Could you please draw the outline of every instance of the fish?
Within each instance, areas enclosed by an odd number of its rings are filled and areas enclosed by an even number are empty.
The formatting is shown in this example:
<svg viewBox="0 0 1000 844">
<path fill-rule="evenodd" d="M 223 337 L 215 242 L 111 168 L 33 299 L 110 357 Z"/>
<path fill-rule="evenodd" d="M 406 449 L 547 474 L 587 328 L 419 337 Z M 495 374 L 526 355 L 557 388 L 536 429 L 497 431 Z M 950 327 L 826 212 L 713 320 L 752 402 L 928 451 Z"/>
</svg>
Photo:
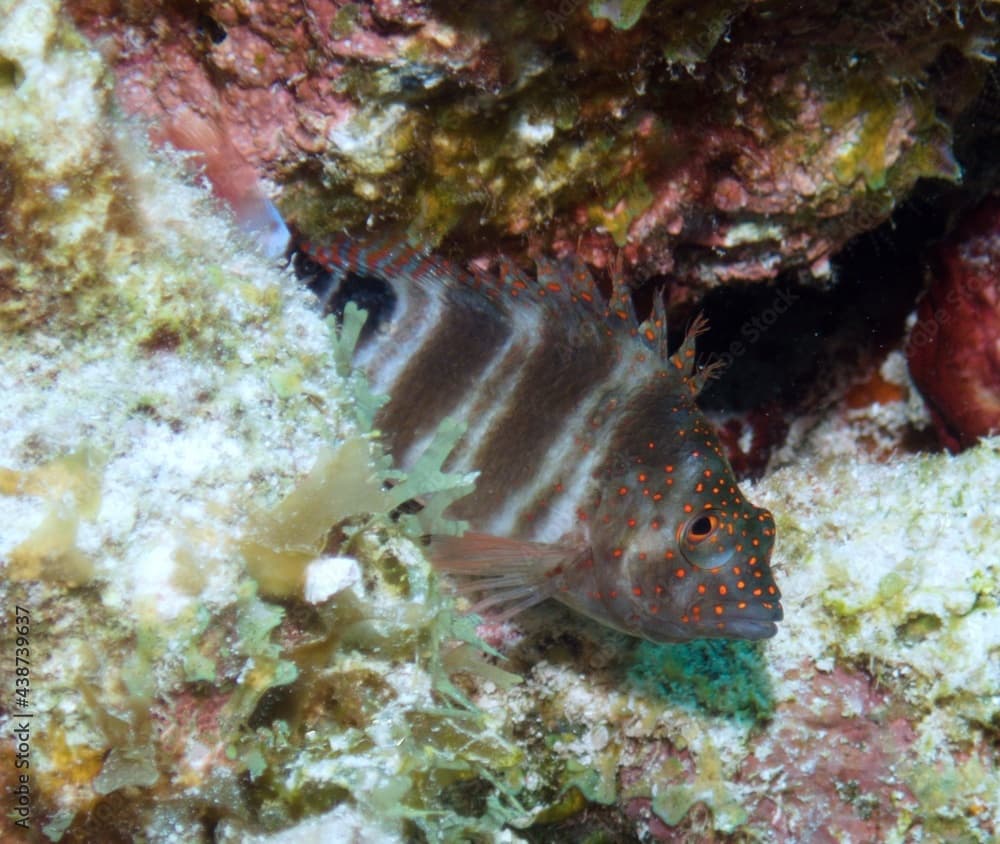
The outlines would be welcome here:
<svg viewBox="0 0 1000 844">
<path fill-rule="evenodd" d="M 150 133 L 151 141 L 160 146 L 168 143 L 177 149 L 191 154 L 191 163 L 200 167 L 213 194 L 222 204 L 231 210 L 238 225 L 268 259 L 276 259 L 285 255 L 290 242 L 290 232 L 282 216 L 266 194 L 257 172 L 239 152 L 220 118 L 216 116 L 199 114 L 189 107 L 182 107 L 154 126 Z"/>
<path fill-rule="evenodd" d="M 387 450 L 404 470 L 418 458 L 446 417 L 465 421 L 466 428 L 444 467 L 447 472 L 478 472 L 474 492 L 452 503 L 444 515 L 469 523 L 464 536 L 431 535 L 428 555 L 437 570 L 456 580 L 458 591 L 479 597 L 472 611 L 505 620 L 550 598 L 616 631 L 657 642 L 678 642 L 704 638 L 763 639 L 774 636 L 784 613 L 770 565 L 775 536 L 774 516 L 742 494 L 718 438 L 694 400 L 712 372 L 696 365 L 695 342 L 705 323 L 696 318 L 676 352 L 668 353 L 665 305 L 658 296 L 649 317 L 640 323 L 619 265 L 613 272 L 611 296 L 604 295 L 581 260 L 537 260 L 533 277 L 505 258 L 496 271 L 466 270 L 398 241 L 338 237 L 322 244 L 302 243 L 300 252 L 314 269 L 311 285 L 324 311 L 341 317 L 349 301 L 368 314 L 353 361 L 388 400 L 374 419 Z"/>
</svg>

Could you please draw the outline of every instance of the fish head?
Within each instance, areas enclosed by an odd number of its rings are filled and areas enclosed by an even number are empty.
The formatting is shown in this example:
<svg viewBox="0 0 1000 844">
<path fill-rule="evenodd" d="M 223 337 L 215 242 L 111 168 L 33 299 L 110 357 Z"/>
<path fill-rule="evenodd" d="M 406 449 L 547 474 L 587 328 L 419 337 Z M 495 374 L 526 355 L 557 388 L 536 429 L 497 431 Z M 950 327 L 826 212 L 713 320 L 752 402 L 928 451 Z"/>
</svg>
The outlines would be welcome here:
<svg viewBox="0 0 1000 844">
<path fill-rule="evenodd" d="M 774 635 L 784 614 L 769 563 L 776 534 L 772 513 L 749 502 L 739 489 L 730 466 L 706 421 L 686 449 L 673 448 L 658 461 L 644 460 L 640 470 L 632 469 L 611 483 L 600 504 L 590 537 L 595 560 L 601 560 L 601 594 L 615 596 L 615 627 L 654 641 L 682 641 L 700 638 L 766 639 Z"/>
</svg>

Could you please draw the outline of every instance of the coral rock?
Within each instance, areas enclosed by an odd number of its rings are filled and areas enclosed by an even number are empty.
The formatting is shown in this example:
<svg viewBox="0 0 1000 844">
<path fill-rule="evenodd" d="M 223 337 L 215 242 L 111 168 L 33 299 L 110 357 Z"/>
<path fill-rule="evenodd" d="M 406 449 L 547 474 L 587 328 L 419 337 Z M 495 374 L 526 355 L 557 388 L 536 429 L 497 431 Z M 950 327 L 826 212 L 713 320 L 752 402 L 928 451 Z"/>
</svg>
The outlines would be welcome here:
<svg viewBox="0 0 1000 844">
<path fill-rule="evenodd" d="M 827 258 L 853 236 L 883 219 L 921 176 L 956 178 L 958 171 L 951 153 L 951 123 L 983 81 L 976 47 L 996 37 L 995 23 L 973 14 L 958 22 L 946 11 L 884 3 L 828 12 L 780 2 L 691 4 L 474 2 L 465 4 L 276 2 L 144 5 L 112 0 L 69 0 L 69 13 L 110 59 L 126 107 L 159 122 L 183 105 L 227 128 L 235 148 L 275 186 L 276 202 L 289 221 L 314 240 L 333 231 L 388 224 L 425 243 L 447 242 L 467 256 L 491 256 L 499 243 L 514 258 L 576 250 L 597 267 L 622 253 L 630 279 L 668 273 L 698 286 L 772 278 L 791 267 L 828 275 Z M 930 71 L 942 54 L 962 57 L 946 80 Z"/>
</svg>

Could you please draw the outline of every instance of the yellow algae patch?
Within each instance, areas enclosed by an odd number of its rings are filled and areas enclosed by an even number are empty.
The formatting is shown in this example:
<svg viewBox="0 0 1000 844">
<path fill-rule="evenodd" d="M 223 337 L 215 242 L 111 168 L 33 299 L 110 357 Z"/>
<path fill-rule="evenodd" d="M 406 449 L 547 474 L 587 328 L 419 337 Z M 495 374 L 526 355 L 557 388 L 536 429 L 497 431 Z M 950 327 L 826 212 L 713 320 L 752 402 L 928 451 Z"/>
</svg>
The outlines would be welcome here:
<svg viewBox="0 0 1000 844">
<path fill-rule="evenodd" d="M 94 519 L 100 506 L 100 492 L 103 461 L 92 448 L 84 447 L 68 455 L 57 458 L 34 469 L 22 471 L 0 468 L 0 494 L 16 496 L 36 496 L 47 500 L 47 510 L 41 522 L 28 537 L 11 551 L 6 565 L 6 576 L 13 580 L 43 580 L 77 585 L 89 581 L 94 572 L 93 562 L 77 546 L 77 534 L 80 518 Z"/>
<path fill-rule="evenodd" d="M 368 440 L 356 437 L 337 446 L 322 448 L 313 468 L 281 502 L 271 510 L 256 517 L 240 546 L 250 574 L 257 580 L 262 594 L 275 597 L 302 597 L 305 567 L 322 553 L 326 537 L 332 527 L 349 516 L 364 513 L 382 513 L 392 508 L 379 480 Z"/>
</svg>

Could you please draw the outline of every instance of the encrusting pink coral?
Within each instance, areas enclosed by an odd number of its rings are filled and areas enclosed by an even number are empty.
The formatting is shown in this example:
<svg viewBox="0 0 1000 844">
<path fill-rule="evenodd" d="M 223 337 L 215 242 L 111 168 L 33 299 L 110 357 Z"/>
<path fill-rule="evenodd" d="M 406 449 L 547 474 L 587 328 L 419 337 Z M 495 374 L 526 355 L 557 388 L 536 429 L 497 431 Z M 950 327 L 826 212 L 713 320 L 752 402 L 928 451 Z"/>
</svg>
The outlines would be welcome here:
<svg viewBox="0 0 1000 844">
<path fill-rule="evenodd" d="M 967 216 L 952 235 L 936 250 L 933 281 L 918 305 L 918 319 L 909 337 L 907 354 L 911 375 L 927 402 L 940 440 L 954 453 L 972 445 L 982 436 L 1000 431 L 1000 197 L 992 197 Z"/>
</svg>

